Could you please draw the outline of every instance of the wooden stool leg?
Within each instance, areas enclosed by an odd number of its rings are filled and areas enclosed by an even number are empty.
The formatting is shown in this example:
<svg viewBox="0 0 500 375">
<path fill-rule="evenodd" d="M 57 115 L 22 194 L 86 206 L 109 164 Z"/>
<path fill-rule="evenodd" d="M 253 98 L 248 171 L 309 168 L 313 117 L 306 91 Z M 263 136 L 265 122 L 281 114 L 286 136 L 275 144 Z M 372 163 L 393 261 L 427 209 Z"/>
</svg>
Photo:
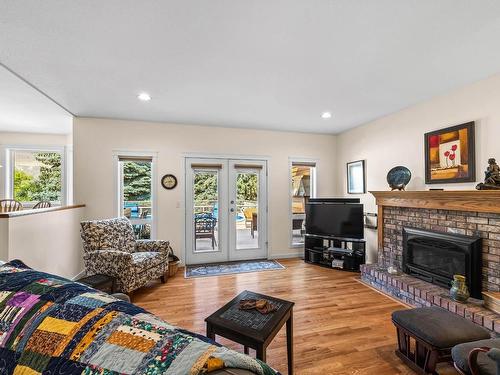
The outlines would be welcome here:
<svg viewBox="0 0 500 375">
<path fill-rule="evenodd" d="M 428 350 L 421 344 L 417 341 L 416 340 L 415 349 L 415 361 L 417 365 L 425 369 L 425 365 L 428 360 L 429 354 L 430 354 Z"/>
<path fill-rule="evenodd" d="M 435 348 L 419 338 L 414 336 L 408 331 L 399 325 L 395 324 L 397 332 L 398 348 L 395 353 L 402 361 L 412 369 L 419 374 L 426 375 L 430 374 L 437 375 L 436 368 L 437 364 L 440 362 L 446 361 L 450 354 L 443 349 Z M 414 341 L 415 345 L 413 351 L 412 348 L 411 341 Z"/>
<path fill-rule="evenodd" d="M 262 361 L 262 362 L 266 362 L 266 348 L 262 345 L 258 345 L 257 349 L 256 350 L 256 358 Z"/>
<path fill-rule="evenodd" d="M 215 333 L 214 333 L 212 325 L 207 322 L 206 327 L 206 336 L 214 341 L 215 341 Z"/>
<path fill-rule="evenodd" d="M 399 351 L 407 356 L 408 356 L 409 352 L 409 348 L 408 341 L 407 337 L 403 331 L 398 328 L 397 329 L 397 333 L 398 345 Z"/>
<path fill-rule="evenodd" d="M 439 359 L 439 353 L 436 351 L 431 351 L 428 356 L 428 359 L 425 364 L 424 369 L 427 373 L 433 374 L 437 374 L 436 369 L 437 364 Z"/>
<path fill-rule="evenodd" d="M 287 343 L 287 349 L 288 369 L 288 373 L 289 375 L 293 375 L 294 360 L 293 355 L 293 311 L 290 312 L 290 317 L 287 321 L 286 323 Z"/>
</svg>

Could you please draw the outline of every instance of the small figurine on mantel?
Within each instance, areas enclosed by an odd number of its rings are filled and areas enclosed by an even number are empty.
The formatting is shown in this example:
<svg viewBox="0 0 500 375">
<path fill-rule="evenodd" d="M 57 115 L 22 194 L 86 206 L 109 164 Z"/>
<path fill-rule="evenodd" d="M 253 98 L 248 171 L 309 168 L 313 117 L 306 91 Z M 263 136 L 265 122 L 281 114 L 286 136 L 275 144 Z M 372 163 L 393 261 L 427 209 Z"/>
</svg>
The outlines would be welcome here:
<svg viewBox="0 0 500 375">
<path fill-rule="evenodd" d="M 476 188 L 478 190 L 500 190 L 500 166 L 496 163 L 496 159 L 490 158 L 488 161 L 488 166 L 485 172 L 485 182 L 477 185 Z"/>
</svg>

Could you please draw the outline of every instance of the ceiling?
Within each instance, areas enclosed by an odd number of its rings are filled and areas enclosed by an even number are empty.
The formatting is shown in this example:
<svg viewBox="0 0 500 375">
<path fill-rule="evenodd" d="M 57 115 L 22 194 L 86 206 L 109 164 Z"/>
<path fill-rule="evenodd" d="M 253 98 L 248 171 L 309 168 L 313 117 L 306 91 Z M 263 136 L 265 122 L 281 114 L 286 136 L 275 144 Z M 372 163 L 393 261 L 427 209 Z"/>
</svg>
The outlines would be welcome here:
<svg viewBox="0 0 500 375">
<path fill-rule="evenodd" d="M 495 0 L 359 0 L 347 1 L 325 0 L 177 0 L 164 1 L 110 0 L 65 1 L 61 0 L 0 0 L 0 61 L 77 116 L 134 119 L 195 124 L 325 133 L 337 133 L 491 75 L 500 72 L 500 2 Z M 152 96 L 151 102 L 139 102 L 136 95 L 145 90 Z M 321 119 L 322 111 L 332 111 L 332 119 Z"/>
<path fill-rule="evenodd" d="M 0 131 L 19 132 L 66 134 L 70 133 L 72 128 L 72 115 L 67 112 L 41 93 L 34 89 L 28 84 L 0 65 Z"/>
</svg>

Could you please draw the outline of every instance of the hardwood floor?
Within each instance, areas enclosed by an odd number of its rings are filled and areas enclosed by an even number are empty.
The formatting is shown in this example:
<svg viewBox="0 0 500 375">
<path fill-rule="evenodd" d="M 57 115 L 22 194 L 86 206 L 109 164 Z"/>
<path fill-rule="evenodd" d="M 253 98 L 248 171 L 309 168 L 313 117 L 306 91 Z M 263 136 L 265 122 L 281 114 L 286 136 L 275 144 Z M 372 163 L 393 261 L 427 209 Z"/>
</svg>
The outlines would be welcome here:
<svg viewBox="0 0 500 375">
<path fill-rule="evenodd" d="M 136 292 L 133 297 L 133 302 L 171 323 L 201 334 L 206 334 L 204 319 L 243 290 L 251 290 L 296 302 L 294 310 L 295 374 L 389 374 L 414 374 L 394 354 L 396 343 L 395 331 L 390 318 L 392 312 L 405 306 L 361 284 L 357 274 L 323 268 L 306 264 L 300 259 L 279 260 L 287 269 L 232 275 L 191 279 L 184 279 L 183 268 L 165 284 L 153 284 Z M 285 329 L 283 328 L 269 347 L 267 353 L 267 362 L 283 374 L 287 374 Z M 218 337 L 219 342 L 243 353 L 242 346 Z M 441 373 L 456 374 L 448 365 Z"/>
</svg>

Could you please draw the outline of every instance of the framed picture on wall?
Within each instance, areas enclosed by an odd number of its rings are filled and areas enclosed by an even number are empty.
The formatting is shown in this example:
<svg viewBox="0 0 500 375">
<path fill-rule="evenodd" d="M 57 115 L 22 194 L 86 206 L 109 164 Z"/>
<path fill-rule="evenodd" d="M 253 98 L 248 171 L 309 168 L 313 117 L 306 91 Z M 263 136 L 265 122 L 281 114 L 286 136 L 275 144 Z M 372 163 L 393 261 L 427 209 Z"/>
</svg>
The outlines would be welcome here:
<svg viewBox="0 0 500 375">
<path fill-rule="evenodd" d="M 475 153 L 475 122 L 469 122 L 463 124 L 436 131 L 425 134 L 425 152 L 426 184 L 476 182 Z"/>
<path fill-rule="evenodd" d="M 347 192 L 350 194 L 362 194 L 366 193 L 366 186 L 365 163 L 364 159 L 363 160 L 355 161 L 347 163 Z"/>
</svg>

